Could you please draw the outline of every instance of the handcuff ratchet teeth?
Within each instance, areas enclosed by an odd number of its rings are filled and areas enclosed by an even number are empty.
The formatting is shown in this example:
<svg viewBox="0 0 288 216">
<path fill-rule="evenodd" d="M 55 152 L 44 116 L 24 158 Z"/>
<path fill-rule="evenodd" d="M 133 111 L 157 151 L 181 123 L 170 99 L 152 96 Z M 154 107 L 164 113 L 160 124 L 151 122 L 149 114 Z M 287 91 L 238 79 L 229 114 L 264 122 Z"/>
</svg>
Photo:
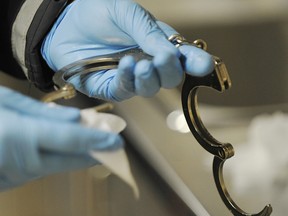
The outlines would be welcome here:
<svg viewBox="0 0 288 216">
<path fill-rule="evenodd" d="M 229 194 L 224 182 L 223 171 L 223 166 L 226 160 L 230 158 L 234 155 L 234 151 L 233 146 L 229 143 L 222 143 L 215 139 L 208 131 L 203 124 L 198 111 L 197 93 L 200 87 L 207 87 L 215 90 L 221 92 L 225 91 L 231 87 L 231 81 L 228 72 L 224 63 L 220 58 L 214 56 L 214 71 L 203 77 L 196 77 L 186 73 L 181 95 L 183 112 L 191 132 L 202 147 L 210 153 L 214 155 L 213 166 L 213 175 L 216 186 L 222 200 L 231 213 L 236 216 L 269 216 L 272 212 L 272 206 L 267 204 L 261 212 L 254 214 L 245 213 L 240 207 L 238 207 Z M 120 59 L 126 55 L 132 55 L 136 61 L 143 59 L 151 59 L 152 57 L 148 55 L 138 48 L 132 49 L 113 54 L 100 56 L 93 58 L 81 60 L 71 64 L 63 68 L 54 74 L 53 81 L 55 85 L 56 91 L 47 94 L 42 100 L 43 101 L 48 102 L 63 98 L 68 99 L 73 97 L 76 95 L 76 91 L 73 85 L 67 81 L 75 76 L 84 76 L 90 73 L 94 73 L 99 71 L 117 68 Z M 175 34 L 168 38 L 169 41 L 177 47 L 184 45 L 194 45 L 202 49 L 207 50 L 207 44 L 201 39 L 196 40 L 192 43 L 188 42 L 185 38 L 178 34 Z"/>
</svg>

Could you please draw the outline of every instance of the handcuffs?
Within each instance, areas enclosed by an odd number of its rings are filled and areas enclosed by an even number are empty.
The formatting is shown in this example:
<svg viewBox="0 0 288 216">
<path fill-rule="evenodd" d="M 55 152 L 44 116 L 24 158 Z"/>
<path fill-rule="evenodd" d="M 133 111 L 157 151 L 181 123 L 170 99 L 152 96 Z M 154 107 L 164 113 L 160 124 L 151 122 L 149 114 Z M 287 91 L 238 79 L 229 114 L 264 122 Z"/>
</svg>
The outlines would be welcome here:
<svg viewBox="0 0 288 216">
<path fill-rule="evenodd" d="M 198 112 L 197 94 L 199 87 L 207 87 L 215 90 L 221 92 L 225 91 L 231 87 L 231 81 L 225 65 L 221 59 L 215 56 L 214 57 L 214 71 L 203 77 L 196 77 L 185 73 L 185 79 L 182 88 L 181 98 L 184 115 L 191 132 L 202 147 L 214 156 L 213 165 L 213 175 L 216 186 L 222 200 L 231 213 L 236 216 L 269 216 L 272 212 L 272 207 L 270 204 L 265 206 L 263 210 L 258 213 L 253 214 L 247 213 L 240 208 L 232 199 L 225 185 L 223 173 L 223 168 L 225 161 L 234 155 L 234 151 L 233 146 L 229 143 L 223 143 L 215 139 L 208 131 L 205 127 Z M 49 102 L 64 98 L 65 99 L 73 98 L 76 94 L 76 90 L 73 85 L 67 81 L 74 76 L 84 76 L 90 73 L 94 73 L 99 71 L 113 69 L 117 67 L 121 58 L 126 55 L 132 55 L 136 61 L 145 58 L 151 59 L 152 57 L 144 53 L 141 49 L 136 48 L 117 53 L 81 60 L 71 64 L 63 68 L 54 75 L 53 80 L 56 90 L 53 92 L 46 94 L 41 100 L 45 102 Z M 208 45 L 202 40 L 197 40 L 192 43 L 189 42 L 180 35 L 176 34 L 167 39 L 177 47 L 185 44 L 194 45 L 202 49 L 206 50 Z"/>
</svg>

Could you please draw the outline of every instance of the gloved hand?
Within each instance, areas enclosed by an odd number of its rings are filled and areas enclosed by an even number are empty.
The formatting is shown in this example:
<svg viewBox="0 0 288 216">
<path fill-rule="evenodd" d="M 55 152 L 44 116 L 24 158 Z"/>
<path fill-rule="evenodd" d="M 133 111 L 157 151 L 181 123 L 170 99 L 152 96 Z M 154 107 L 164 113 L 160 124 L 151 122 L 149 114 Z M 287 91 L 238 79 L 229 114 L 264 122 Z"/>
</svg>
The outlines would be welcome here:
<svg viewBox="0 0 288 216">
<path fill-rule="evenodd" d="M 194 75 L 203 76 L 211 72 L 215 66 L 211 55 L 200 49 L 193 46 L 184 45 L 178 49 L 167 40 L 167 37 L 177 33 L 174 29 L 164 23 L 158 21 L 139 5 L 131 0 L 77 0 L 66 8 L 66 9 L 61 15 L 46 38 L 42 46 L 42 55 L 50 67 L 55 71 L 60 69 L 65 66 L 78 60 L 121 51 L 137 47 L 138 46 L 148 54 L 154 57 L 152 61 L 144 60 L 136 63 L 134 59 L 130 56 L 125 57 L 120 61 L 118 69 L 93 73 L 84 77 L 77 77 L 69 80 L 78 90 L 92 97 L 96 97 L 108 100 L 120 101 L 131 97 L 135 95 L 139 95 L 148 97 L 156 94 L 161 87 L 168 88 L 173 88 L 180 84 L 183 78 L 183 69 Z M 179 58 L 181 56 L 185 59 L 183 68 L 182 67 Z"/>
<path fill-rule="evenodd" d="M 94 160 L 88 155 L 88 151 L 93 150 L 111 149 L 120 147 L 123 143 L 121 137 L 118 135 L 86 128 L 79 124 L 80 116 L 79 110 L 75 108 L 52 107 L 3 87 L 0 86 L 0 178 L 0 190 L 4 190 L 13 187 L 17 186 L 34 179 L 51 174 L 83 168 L 91 166 L 99 162 Z"/>
</svg>

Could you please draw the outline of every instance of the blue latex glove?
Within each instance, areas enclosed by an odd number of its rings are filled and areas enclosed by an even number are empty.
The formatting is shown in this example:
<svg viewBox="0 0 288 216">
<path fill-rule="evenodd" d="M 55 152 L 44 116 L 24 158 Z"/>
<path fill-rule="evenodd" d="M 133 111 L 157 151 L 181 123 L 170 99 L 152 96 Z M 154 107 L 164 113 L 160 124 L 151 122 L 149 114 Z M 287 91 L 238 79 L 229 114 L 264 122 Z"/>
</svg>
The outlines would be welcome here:
<svg viewBox="0 0 288 216">
<path fill-rule="evenodd" d="M 183 70 L 179 58 L 182 54 L 186 60 L 184 63 L 184 70 L 193 75 L 203 76 L 211 72 L 214 67 L 212 56 L 204 51 L 193 46 L 183 46 L 178 49 L 167 40 L 167 37 L 177 33 L 173 28 L 157 20 L 138 4 L 130 0 L 77 0 L 66 8 L 44 41 L 42 48 L 42 55 L 51 68 L 56 71 L 69 64 L 78 60 L 106 54 L 109 54 L 137 47 L 140 47 L 145 52 L 154 57 L 152 61 L 144 60 L 136 63 L 131 56 L 124 57 L 120 62 L 118 69 L 99 72 L 83 77 L 79 77 L 68 80 L 80 91 L 91 97 L 96 97 L 108 100 L 120 101 L 138 95 L 149 97 L 157 93 L 161 87 L 168 88 L 173 88 L 180 84 L 183 78 Z"/>
<path fill-rule="evenodd" d="M 98 149 L 110 149 L 122 146 L 122 140 L 120 136 L 115 134 L 111 134 L 86 128 L 79 124 L 80 114 L 79 110 L 74 108 L 55 107 L 51 108 L 44 104 L 31 98 L 24 96 L 9 89 L 0 86 L 0 183 L 0 190 L 4 190 L 13 187 L 17 186 L 34 179 L 51 174 L 83 168 L 91 166 L 98 163 L 88 155 L 88 151 Z"/>
</svg>

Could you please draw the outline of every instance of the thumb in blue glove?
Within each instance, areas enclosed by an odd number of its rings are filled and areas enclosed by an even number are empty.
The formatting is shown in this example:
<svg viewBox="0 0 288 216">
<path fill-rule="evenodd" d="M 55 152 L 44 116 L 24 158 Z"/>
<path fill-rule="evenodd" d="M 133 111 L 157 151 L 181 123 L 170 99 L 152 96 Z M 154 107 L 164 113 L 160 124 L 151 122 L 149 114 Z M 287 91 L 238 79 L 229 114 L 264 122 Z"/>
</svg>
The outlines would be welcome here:
<svg viewBox="0 0 288 216">
<path fill-rule="evenodd" d="M 78 109 L 65 107 L 48 107 L 47 105 L 3 87 L 0 87 L 0 152 L 0 191 L 23 184 L 34 179 L 56 173 L 89 167 L 98 163 L 89 156 L 89 151 L 94 150 L 112 149 L 117 148 L 123 145 L 122 139 L 118 135 L 83 127 L 79 123 L 80 113 Z"/>
<path fill-rule="evenodd" d="M 71 3 L 61 15 L 44 41 L 42 48 L 42 55 L 51 68 L 56 71 L 69 64 L 81 59 L 84 59 L 106 54 L 110 54 L 129 49 L 139 47 L 148 54 L 154 57 L 152 61 L 144 60 L 137 62 L 132 58 L 128 56 L 123 58 L 120 62 L 118 69 L 93 73 L 83 77 L 77 77 L 69 80 L 78 90 L 89 96 L 108 100 L 119 101 L 130 98 L 135 95 L 139 95 L 147 97 L 152 96 L 158 92 L 161 87 L 166 88 L 173 88 L 180 84 L 183 78 L 184 70 L 194 75 L 203 76 L 209 73 L 213 70 L 214 64 L 212 56 L 204 51 L 193 46 L 183 46 L 179 49 L 175 48 L 167 39 L 169 35 L 177 33 L 174 29 L 163 23 L 158 21 L 148 12 L 139 5 L 131 0 L 78 0 Z M 185 58 L 184 69 L 179 59 L 182 54 Z"/>
</svg>

